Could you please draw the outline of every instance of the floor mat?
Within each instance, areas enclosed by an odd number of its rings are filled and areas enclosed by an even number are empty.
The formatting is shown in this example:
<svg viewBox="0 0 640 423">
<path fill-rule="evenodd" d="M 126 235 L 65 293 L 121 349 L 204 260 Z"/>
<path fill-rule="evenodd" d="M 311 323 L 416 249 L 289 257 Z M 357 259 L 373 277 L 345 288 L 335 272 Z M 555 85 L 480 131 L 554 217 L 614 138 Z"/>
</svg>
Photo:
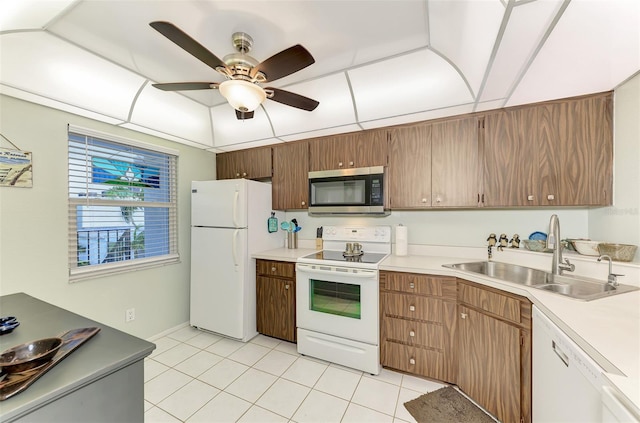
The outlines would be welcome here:
<svg viewBox="0 0 640 423">
<path fill-rule="evenodd" d="M 432 392 L 423 395 L 413 400 L 404 403 L 405 407 L 418 423 L 496 423 L 493 419 L 450 385 Z"/>
</svg>

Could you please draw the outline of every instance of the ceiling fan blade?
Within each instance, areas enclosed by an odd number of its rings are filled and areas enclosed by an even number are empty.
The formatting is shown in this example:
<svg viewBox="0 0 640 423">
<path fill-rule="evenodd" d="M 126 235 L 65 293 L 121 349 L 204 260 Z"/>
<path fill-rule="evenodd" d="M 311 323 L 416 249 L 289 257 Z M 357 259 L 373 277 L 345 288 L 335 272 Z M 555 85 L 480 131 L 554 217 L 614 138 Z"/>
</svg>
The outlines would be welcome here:
<svg viewBox="0 0 640 423">
<path fill-rule="evenodd" d="M 162 83 L 152 84 L 153 87 L 166 91 L 174 91 L 193 90 L 216 89 L 219 84 L 212 82 L 184 82 L 180 83 Z"/>
<path fill-rule="evenodd" d="M 244 112 L 237 110 L 235 110 L 236 116 L 238 120 L 241 120 L 252 119 L 254 115 L 254 111 L 250 111 Z"/>
<path fill-rule="evenodd" d="M 263 61 L 251 70 L 251 76 L 254 77 L 258 72 L 262 72 L 265 76 L 267 81 L 273 81 L 289 75 L 298 71 L 316 62 L 311 54 L 301 45 L 296 45 L 278 53 Z"/>
<path fill-rule="evenodd" d="M 184 50 L 210 67 L 214 69 L 218 67 L 226 67 L 225 63 L 203 46 L 170 22 L 160 21 L 150 22 L 150 26 L 152 27 Z"/>
<path fill-rule="evenodd" d="M 319 102 L 304 96 L 280 89 L 276 88 L 265 88 L 265 91 L 272 91 L 273 95 L 266 98 L 293 107 L 308 111 L 313 111 L 319 104 Z"/>
</svg>

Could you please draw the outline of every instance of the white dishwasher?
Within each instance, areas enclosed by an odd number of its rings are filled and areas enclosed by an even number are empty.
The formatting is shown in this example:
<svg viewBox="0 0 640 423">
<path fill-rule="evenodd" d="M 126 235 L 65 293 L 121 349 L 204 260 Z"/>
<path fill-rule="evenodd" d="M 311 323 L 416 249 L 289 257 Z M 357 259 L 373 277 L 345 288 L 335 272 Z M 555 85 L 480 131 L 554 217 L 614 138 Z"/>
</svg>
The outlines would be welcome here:
<svg viewBox="0 0 640 423">
<path fill-rule="evenodd" d="M 577 345 L 534 305 L 533 310 L 533 341 L 532 374 L 533 381 L 532 394 L 533 398 L 532 419 L 534 423 L 585 423 L 602 421 L 602 369 Z"/>
</svg>

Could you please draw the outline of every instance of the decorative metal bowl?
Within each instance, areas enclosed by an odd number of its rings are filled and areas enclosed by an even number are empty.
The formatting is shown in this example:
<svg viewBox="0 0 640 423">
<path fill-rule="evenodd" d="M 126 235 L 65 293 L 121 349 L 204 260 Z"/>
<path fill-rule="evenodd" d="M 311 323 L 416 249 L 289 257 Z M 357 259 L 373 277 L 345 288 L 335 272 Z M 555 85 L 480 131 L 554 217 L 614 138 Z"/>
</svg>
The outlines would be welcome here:
<svg viewBox="0 0 640 423">
<path fill-rule="evenodd" d="M 63 343 L 62 339 L 57 337 L 52 337 L 33 341 L 16 346 L 6 350 L 0 355 L 0 369 L 5 373 L 18 373 L 38 367 L 50 361 L 60 348 Z"/>
<path fill-rule="evenodd" d="M 599 241 L 593 241 L 586 239 L 572 239 L 571 241 L 575 249 L 578 253 L 582 255 L 595 256 L 599 256 L 600 254 L 598 250 Z"/>
</svg>

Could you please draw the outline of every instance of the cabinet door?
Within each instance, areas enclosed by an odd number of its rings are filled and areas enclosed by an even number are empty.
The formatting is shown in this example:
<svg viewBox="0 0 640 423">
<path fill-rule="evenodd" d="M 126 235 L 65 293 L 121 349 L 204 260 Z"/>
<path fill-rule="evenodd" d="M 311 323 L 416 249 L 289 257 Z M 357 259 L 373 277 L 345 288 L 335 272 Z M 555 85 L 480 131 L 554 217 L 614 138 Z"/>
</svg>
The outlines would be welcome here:
<svg viewBox="0 0 640 423">
<path fill-rule="evenodd" d="M 484 158 L 483 205 L 492 207 L 509 206 L 529 206 L 536 205 L 537 198 L 536 176 L 538 171 L 537 122 L 537 109 L 533 107 L 514 109 L 486 115 L 484 122 L 484 146 L 483 150 Z"/>
<path fill-rule="evenodd" d="M 295 283 L 290 280 L 281 279 L 259 276 L 256 278 L 257 310 L 257 332 L 270 336 L 290 341 L 295 343 Z"/>
<path fill-rule="evenodd" d="M 411 209 L 431 207 L 431 126 L 427 124 L 409 126 L 394 128 L 390 130 L 389 153 L 388 186 L 390 193 L 390 208 L 395 209 Z"/>
<path fill-rule="evenodd" d="M 351 142 L 353 143 L 350 153 L 352 158 L 347 159 L 350 165 L 354 167 L 360 167 L 383 166 L 387 165 L 388 156 L 387 135 L 387 130 L 385 128 L 358 132 L 354 133 L 354 138 Z"/>
<path fill-rule="evenodd" d="M 458 376 L 457 380 L 459 388 L 502 422 L 507 423 L 520 423 L 521 405 L 521 364 L 520 329 L 511 325 L 460 305 L 459 309 L 458 330 Z"/>
<path fill-rule="evenodd" d="M 349 154 L 344 150 L 348 148 L 348 143 L 344 141 L 346 135 L 339 135 L 313 139 L 309 141 L 309 157 L 310 171 L 318 171 L 340 169 L 349 167 L 345 161 Z"/>
<path fill-rule="evenodd" d="M 450 120 L 434 123 L 431 127 L 431 172 L 432 176 L 431 203 L 432 207 L 478 207 L 481 176 L 478 155 L 478 118 L 470 118 Z"/>
<path fill-rule="evenodd" d="M 233 152 L 229 152 L 227 153 L 220 153 L 216 154 L 216 172 L 218 180 L 225 179 L 232 179 L 236 178 L 236 170 L 239 166 L 237 162 L 238 155 Z"/>
<path fill-rule="evenodd" d="M 549 203 L 566 206 L 589 205 L 611 205 L 612 177 L 612 162 L 613 152 L 611 95 L 593 96 L 541 106 L 550 122 L 550 139 L 555 141 L 555 147 L 552 153 L 559 156 L 559 163 L 557 167 L 558 183 L 557 200 Z"/>
<path fill-rule="evenodd" d="M 216 167 L 217 179 L 234 179 L 238 178 L 253 179 L 266 179 L 271 177 L 271 170 L 272 166 L 271 159 L 271 147 L 262 147 L 223 153 L 216 154 Z"/>
<path fill-rule="evenodd" d="M 308 183 L 309 161 L 309 144 L 306 142 L 287 143 L 273 147 L 273 166 L 272 189 L 272 207 L 276 210 L 305 209 L 308 207 Z"/>
</svg>

